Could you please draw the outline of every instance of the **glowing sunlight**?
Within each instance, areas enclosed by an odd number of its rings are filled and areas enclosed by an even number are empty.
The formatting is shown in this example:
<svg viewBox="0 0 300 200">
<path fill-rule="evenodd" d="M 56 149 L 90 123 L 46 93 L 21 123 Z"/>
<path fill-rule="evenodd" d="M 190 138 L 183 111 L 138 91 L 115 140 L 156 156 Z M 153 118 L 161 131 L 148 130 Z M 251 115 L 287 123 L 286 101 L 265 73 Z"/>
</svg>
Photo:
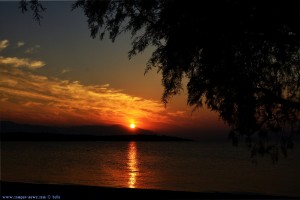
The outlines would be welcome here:
<svg viewBox="0 0 300 200">
<path fill-rule="evenodd" d="M 130 126 L 131 129 L 135 129 L 136 127 L 137 126 L 133 123 L 131 123 Z"/>
<path fill-rule="evenodd" d="M 136 142 L 131 142 L 129 143 L 128 154 L 128 164 L 127 162 L 129 174 L 128 187 L 131 188 L 136 188 L 137 182 L 138 169 L 137 152 L 136 146 Z"/>
</svg>

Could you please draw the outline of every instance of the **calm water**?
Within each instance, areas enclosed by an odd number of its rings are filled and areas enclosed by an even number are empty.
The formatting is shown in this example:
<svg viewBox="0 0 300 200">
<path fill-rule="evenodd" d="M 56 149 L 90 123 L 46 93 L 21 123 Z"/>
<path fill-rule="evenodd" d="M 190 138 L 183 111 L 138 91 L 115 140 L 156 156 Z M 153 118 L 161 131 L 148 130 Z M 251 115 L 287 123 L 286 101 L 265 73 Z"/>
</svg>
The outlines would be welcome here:
<svg viewBox="0 0 300 200">
<path fill-rule="evenodd" d="M 120 187 L 139 188 L 147 188 L 192 191 L 248 192 L 269 194 L 292 195 L 300 196 L 300 161 L 300 149 L 296 147 L 289 155 L 288 159 L 280 159 L 279 164 L 273 164 L 269 158 L 259 159 L 257 166 L 251 162 L 248 151 L 241 147 L 235 148 L 229 143 L 211 142 L 207 143 L 193 142 L 54 142 L 1 142 L 1 179 L 8 181 L 17 181 L 41 183 L 52 183 L 75 184 Z"/>
</svg>

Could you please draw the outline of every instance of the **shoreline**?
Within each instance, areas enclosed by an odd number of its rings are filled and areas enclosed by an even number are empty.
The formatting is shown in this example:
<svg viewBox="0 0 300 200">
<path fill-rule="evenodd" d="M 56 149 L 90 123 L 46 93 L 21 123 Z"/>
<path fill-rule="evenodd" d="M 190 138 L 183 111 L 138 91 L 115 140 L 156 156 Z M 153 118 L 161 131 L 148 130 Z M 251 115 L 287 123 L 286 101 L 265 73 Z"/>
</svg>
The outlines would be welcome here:
<svg viewBox="0 0 300 200">
<path fill-rule="evenodd" d="M 124 135 L 107 135 L 99 136 L 101 135 L 78 134 L 69 134 L 47 133 L 28 133 L 16 132 L 18 133 L 12 132 L 9 133 L 5 132 L 0 132 L 0 138 L 1 142 L 20 141 L 27 141 L 36 142 L 47 141 L 52 142 L 63 141 L 67 142 L 82 141 L 123 141 L 127 142 L 132 141 L 167 142 L 189 142 L 194 140 L 189 139 L 176 137 L 172 136 L 162 135 L 152 135 L 134 134 L 128 135 L 130 134 Z"/>
<path fill-rule="evenodd" d="M 96 186 L 74 185 L 51 184 L 27 183 L 15 182 L 1 181 L 1 199 L 120 199 L 120 197 L 126 199 L 289 199 L 299 199 L 296 197 L 280 196 L 266 195 L 262 194 L 242 193 L 209 192 L 196 192 L 174 191 L 167 190 L 147 189 L 120 188 L 104 187 Z"/>
</svg>

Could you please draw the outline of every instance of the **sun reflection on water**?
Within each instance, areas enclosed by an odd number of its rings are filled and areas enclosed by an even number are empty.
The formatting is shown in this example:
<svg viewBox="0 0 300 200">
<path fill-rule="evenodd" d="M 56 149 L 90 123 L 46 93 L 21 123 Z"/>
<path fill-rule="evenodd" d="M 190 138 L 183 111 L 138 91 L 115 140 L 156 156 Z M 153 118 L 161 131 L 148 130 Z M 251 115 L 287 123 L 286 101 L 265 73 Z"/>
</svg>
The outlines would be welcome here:
<svg viewBox="0 0 300 200">
<path fill-rule="evenodd" d="M 137 184 L 137 180 L 138 168 L 137 155 L 136 142 L 131 142 L 129 143 L 128 154 L 128 161 L 127 165 L 128 165 L 129 174 L 128 187 L 131 188 L 135 188 Z"/>
</svg>

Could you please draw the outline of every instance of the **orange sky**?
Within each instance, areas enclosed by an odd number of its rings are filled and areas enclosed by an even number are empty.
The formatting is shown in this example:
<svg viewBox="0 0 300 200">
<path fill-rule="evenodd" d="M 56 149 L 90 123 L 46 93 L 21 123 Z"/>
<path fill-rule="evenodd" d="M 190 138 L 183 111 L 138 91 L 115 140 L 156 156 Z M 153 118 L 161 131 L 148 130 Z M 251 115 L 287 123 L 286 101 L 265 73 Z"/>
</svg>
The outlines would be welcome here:
<svg viewBox="0 0 300 200">
<path fill-rule="evenodd" d="M 197 122 L 202 122 L 204 127 L 208 125 L 216 116 L 210 112 L 203 110 L 200 115 L 197 111 L 193 113 L 186 106 L 187 110 L 176 110 L 165 108 L 161 101 L 148 99 L 127 94 L 120 90 L 112 88 L 108 84 L 100 85 L 84 85 L 77 81 L 62 80 L 54 77 L 47 77 L 42 75 L 38 75 L 34 67 L 30 64 L 22 64 L 22 59 L 5 57 L 0 56 L 0 67 L 1 76 L 0 81 L 0 98 L 1 102 L 0 106 L 2 119 L 20 122 L 44 124 L 62 125 L 103 124 L 120 124 L 125 125 L 134 122 L 138 127 L 157 130 L 162 129 L 172 129 L 172 126 L 194 127 Z M 27 63 L 37 63 L 40 61 L 32 60 L 28 60 Z"/>
<path fill-rule="evenodd" d="M 160 81 L 162 75 L 153 70 L 144 77 L 144 71 L 147 60 L 151 55 L 153 49 L 149 49 L 141 55 L 136 56 L 133 60 L 128 60 L 127 53 L 130 49 L 130 35 L 120 36 L 114 44 L 108 40 L 100 41 L 91 39 L 83 13 L 69 12 L 69 2 L 59 3 L 50 2 L 46 3 L 48 8 L 40 27 L 30 16 L 22 15 L 17 9 L 16 2 L 0 2 L 0 26 L 5 27 L 0 37 L 0 100 L 1 120 L 9 120 L 23 123 L 61 125 L 106 124 L 119 124 L 127 126 L 133 121 L 137 127 L 157 131 L 180 132 L 191 131 L 195 132 L 212 131 L 227 129 L 225 125 L 218 119 L 218 115 L 206 109 L 199 110 L 192 113 L 192 108 L 186 106 L 186 92 L 178 97 L 174 97 L 166 107 L 160 100 L 163 89 Z"/>
</svg>

